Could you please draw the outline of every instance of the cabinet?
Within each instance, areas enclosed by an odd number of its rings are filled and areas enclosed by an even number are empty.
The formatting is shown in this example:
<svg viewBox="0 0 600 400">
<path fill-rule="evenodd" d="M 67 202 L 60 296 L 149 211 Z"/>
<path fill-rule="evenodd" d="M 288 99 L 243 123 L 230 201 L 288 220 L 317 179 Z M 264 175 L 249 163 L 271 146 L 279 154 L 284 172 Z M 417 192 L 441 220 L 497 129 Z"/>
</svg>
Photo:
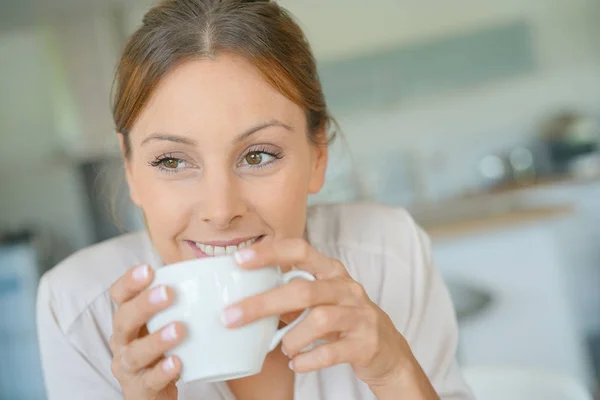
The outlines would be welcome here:
<svg viewBox="0 0 600 400">
<path fill-rule="evenodd" d="M 470 319 L 461 324 L 461 361 L 464 366 L 499 365 L 511 367 L 539 368 L 566 374 L 592 387 L 591 364 L 584 347 L 584 337 L 576 322 L 565 283 L 570 266 L 563 263 L 564 256 L 557 232 L 572 221 L 564 220 L 548 220 L 455 239 L 434 242 L 434 257 L 441 272 L 449 281 L 462 282 L 490 292 L 493 299 L 490 307 L 475 318 Z"/>
<path fill-rule="evenodd" d="M 572 302 L 577 324 L 586 335 L 600 334 L 600 245 L 600 183 L 599 179 L 595 181 L 583 182 L 571 181 L 519 191 L 516 195 L 521 203 L 528 204 L 573 204 L 575 211 L 568 224 L 564 224 L 562 229 L 556 231 L 556 237 L 561 249 L 562 261 L 567 269 L 565 277 L 567 292 Z"/>
</svg>

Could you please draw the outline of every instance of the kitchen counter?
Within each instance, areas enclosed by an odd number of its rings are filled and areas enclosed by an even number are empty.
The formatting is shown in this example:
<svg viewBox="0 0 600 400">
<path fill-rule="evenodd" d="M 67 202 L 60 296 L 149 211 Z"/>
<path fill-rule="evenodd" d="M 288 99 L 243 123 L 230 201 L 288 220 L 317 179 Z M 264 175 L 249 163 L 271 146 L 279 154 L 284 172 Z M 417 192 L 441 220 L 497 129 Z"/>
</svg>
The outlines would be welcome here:
<svg viewBox="0 0 600 400">
<path fill-rule="evenodd" d="M 416 220 L 431 237 L 434 240 L 453 238 L 474 234 L 478 234 L 519 225 L 532 223 L 570 215 L 574 212 L 574 206 L 566 204 L 560 205 L 518 207 L 499 211 L 491 211 L 488 213 L 475 213 L 470 216 L 465 216 L 460 218 L 448 219 L 441 218 L 436 220 L 435 216 L 419 222 L 418 216 L 414 216 Z M 444 212 L 449 215 L 452 214 L 452 208 Z"/>
<path fill-rule="evenodd" d="M 509 194 L 523 190 L 543 188 L 551 186 L 570 185 L 583 185 L 600 182 L 600 174 L 584 177 L 576 177 L 565 173 L 538 177 L 537 180 L 531 183 L 523 184 L 519 184 L 514 182 L 502 184 L 492 188 L 486 191 L 476 192 L 466 195 L 465 198 L 471 198 L 484 197 L 498 195 Z"/>
</svg>

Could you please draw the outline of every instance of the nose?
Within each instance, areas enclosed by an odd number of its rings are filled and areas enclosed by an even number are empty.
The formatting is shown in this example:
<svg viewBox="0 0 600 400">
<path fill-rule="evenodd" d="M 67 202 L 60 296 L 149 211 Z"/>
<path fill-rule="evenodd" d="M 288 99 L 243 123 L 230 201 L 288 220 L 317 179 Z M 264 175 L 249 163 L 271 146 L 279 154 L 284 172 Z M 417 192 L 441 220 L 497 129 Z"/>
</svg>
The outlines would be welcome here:
<svg viewBox="0 0 600 400">
<path fill-rule="evenodd" d="M 216 229 L 225 229 L 231 226 L 236 220 L 241 218 L 246 213 L 247 208 L 241 192 L 239 182 L 233 174 L 221 173 L 213 173 L 211 174 L 205 174 L 200 197 L 202 199 L 199 212 L 201 217 L 204 222 L 212 224 Z"/>
</svg>

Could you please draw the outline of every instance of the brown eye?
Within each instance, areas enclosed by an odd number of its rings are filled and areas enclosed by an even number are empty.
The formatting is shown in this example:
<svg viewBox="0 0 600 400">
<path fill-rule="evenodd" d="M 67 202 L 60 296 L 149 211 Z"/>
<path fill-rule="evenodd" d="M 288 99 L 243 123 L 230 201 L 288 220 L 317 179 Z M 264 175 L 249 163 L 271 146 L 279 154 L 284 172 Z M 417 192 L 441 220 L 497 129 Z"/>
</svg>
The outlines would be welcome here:
<svg viewBox="0 0 600 400">
<path fill-rule="evenodd" d="M 176 169 L 179 165 L 179 160 L 170 158 L 168 159 L 166 159 L 162 160 L 162 166 L 167 169 Z"/>
<path fill-rule="evenodd" d="M 262 153 L 260 152 L 251 152 L 247 154 L 245 158 L 246 162 L 250 165 L 257 165 L 261 164 L 262 160 Z"/>
</svg>

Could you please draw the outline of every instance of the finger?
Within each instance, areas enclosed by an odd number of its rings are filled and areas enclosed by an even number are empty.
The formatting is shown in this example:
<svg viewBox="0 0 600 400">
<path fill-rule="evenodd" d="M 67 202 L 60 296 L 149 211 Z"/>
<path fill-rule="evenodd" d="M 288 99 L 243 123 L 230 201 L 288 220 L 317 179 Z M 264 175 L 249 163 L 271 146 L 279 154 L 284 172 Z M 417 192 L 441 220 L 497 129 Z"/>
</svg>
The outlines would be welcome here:
<svg viewBox="0 0 600 400">
<path fill-rule="evenodd" d="M 317 305 L 338 304 L 352 304 L 355 300 L 348 292 L 348 284 L 340 279 L 309 281 L 298 279 L 269 291 L 250 297 L 226 308 L 221 315 L 225 325 L 231 328 L 244 325 L 266 317 L 285 314 L 306 309 Z"/>
<path fill-rule="evenodd" d="M 147 265 L 140 265 L 130 269 L 111 286 L 110 295 L 113 301 L 119 306 L 133 298 L 143 290 L 152 282 L 153 276 L 153 270 Z"/>
<path fill-rule="evenodd" d="M 282 351 L 290 357 L 294 357 L 304 349 L 318 340 L 335 337 L 339 338 L 340 334 L 344 335 L 358 325 L 361 318 L 358 308 L 354 307 L 328 306 L 320 306 L 311 310 L 305 319 L 286 334 L 283 339 L 282 347 Z M 334 333 L 338 335 L 331 335 Z"/>
<path fill-rule="evenodd" d="M 298 354 L 290 362 L 290 368 L 299 373 L 305 373 L 327 368 L 339 364 L 351 362 L 354 353 L 360 352 L 360 342 L 349 339 L 343 339 L 332 343 L 322 344 L 307 352 Z"/>
<path fill-rule="evenodd" d="M 131 374 L 136 374 L 141 370 L 154 364 L 158 359 L 162 358 L 164 353 L 178 344 L 182 341 L 185 331 L 184 326 L 180 323 L 172 323 L 151 335 L 135 340 L 121 352 L 121 362 L 125 371 Z"/>
<path fill-rule="evenodd" d="M 281 321 L 286 325 L 290 324 L 291 323 L 297 318 L 301 315 L 302 311 L 295 311 L 293 312 L 287 313 L 280 315 L 280 321 Z"/>
<path fill-rule="evenodd" d="M 170 356 L 164 359 L 163 359 L 150 369 L 146 370 L 140 377 L 143 385 L 147 391 L 153 394 L 161 392 L 170 384 L 175 382 L 179 377 L 182 368 L 181 361 L 175 356 Z"/>
<path fill-rule="evenodd" d="M 318 279 L 326 279 L 339 276 L 349 276 L 344 266 L 337 260 L 327 257 L 319 252 L 302 239 L 283 239 L 278 241 L 266 242 L 264 243 L 260 242 L 249 248 L 243 249 L 235 254 L 235 258 L 239 265 L 248 269 L 255 269 L 267 266 L 294 266 L 312 274 Z"/>
<path fill-rule="evenodd" d="M 152 316 L 168 307 L 172 303 L 174 296 L 173 290 L 163 285 L 161 285 L 145 291 L 122 305 L 115 313 L 113 317 L 113 334 L 112 339 L 117 346 L 121 346 L 126 345 L 133 340 L 138 337 L 140 330 Z"/>
</svg>

